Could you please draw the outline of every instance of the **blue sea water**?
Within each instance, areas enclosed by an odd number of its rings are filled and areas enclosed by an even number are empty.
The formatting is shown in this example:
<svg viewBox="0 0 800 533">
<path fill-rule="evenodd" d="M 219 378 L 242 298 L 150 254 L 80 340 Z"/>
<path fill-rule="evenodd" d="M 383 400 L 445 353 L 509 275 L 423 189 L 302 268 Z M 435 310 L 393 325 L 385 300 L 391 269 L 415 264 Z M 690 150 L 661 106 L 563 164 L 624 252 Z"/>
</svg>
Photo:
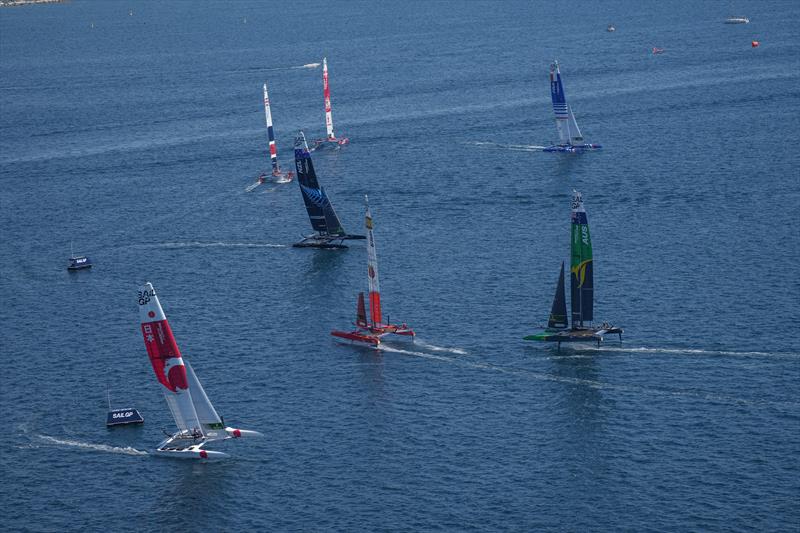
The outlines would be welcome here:
<svg viewBox="0 0 800 533">
<path fill-rule="evenodd" d="M 74 2 L 0 10 L 0 274 L 3 372 L 0 395 L 3 423 L 0 527 L 5 531 L 328 530 L 402 531 L 555 530 L 580 531 L 798 531 L 800 520 L 800 351 L 796 316 L 800 295 L 797 133 L 800 115 L 800 4 L 790 1 L 735 3 L 751 25 L 726 26 L 727 2 L 324 2 Z M 292 138 L 301 127 L 311 139 L 324 133 L 320 69 L 306 65 L 329 59 L 336 131 L 352 140 L 346 149 L 314 154 L 316 168 L 349 231 L 363 227 L 363 194 L 369 194 L 375 221 L 385 315 L 416 328 L 417 342 L 389 341 L 381 351 L 334 342 L 328 333 L 353 321 L 356 293 L 366 287 L 365 249 L 356 241 L 347 252 L 290 248 L 310 227 L 295 183 L 244 190 L 267 165 L 260 84 L 269 82 L 281 164 L 290 169 Z M 265 438 L 219 444 L 232 458 L 215 464 L 157 458 L 151 451 L 173 424 L 141 343 L 135 293 L 145 279 L 154 283 L 181 348 L 228 424 L 263 431 Z M 561 349 L 520 340 L 546 320 L 560 261 L 567 256 L 571 189 L 583 191 L 595 246 L 596 317 L 625 327 L 623 343 Z M 554 57 L 561 62 L 567 93 L 587 140 L 605 145 L 600 152 L 568 156 L 537 151 L 555 138 L 547 70 Z M 105 430 L 107 386 L 116 407 L 136 406 L 147 420 L 143 427 Z M 95 261 L 95 269 L 73 275 L 64 270 L 71 242 Z"/>
</svg>

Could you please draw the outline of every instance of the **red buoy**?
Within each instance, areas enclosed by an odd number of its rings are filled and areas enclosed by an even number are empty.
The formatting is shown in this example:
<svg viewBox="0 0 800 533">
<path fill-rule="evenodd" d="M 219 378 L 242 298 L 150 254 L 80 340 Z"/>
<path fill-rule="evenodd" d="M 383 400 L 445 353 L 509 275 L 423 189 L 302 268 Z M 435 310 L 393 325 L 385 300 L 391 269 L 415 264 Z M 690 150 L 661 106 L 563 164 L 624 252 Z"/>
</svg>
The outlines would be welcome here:
<svg viewBox="0 0 800 533">
<path fill-rule="evenodd" d="M 760 43 L 759 41 L 754 40 L 751 42 L 751 46 L 754 48 L 759 47 Z"/>
</svg>

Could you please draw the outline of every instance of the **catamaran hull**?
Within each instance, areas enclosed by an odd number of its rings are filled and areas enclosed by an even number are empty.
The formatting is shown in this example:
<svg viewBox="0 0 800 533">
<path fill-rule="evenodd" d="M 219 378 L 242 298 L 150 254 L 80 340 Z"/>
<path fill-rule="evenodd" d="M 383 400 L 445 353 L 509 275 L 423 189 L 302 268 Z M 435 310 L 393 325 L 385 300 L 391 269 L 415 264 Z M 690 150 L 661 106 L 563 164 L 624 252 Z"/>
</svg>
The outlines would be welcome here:
<svg viewBox="0 0 800 533">
<path fill-rule="evenodd" d="M 557 145 L 549 146 L 543 149 L 544 152 L 576 153 L 586 151 L 598 150 L 602 148 L 602 146 L 598 144 L 584 144 L 582 145 Z"/>
<path fill-rule="evenodd" d="M 330 335 L 340 338 L 348 340 L 372 345 L 373 346 L 378 346 L 381 341 L 379 337 L 375 336 L 362 334 L 357 332 L 352 332 L 332 331 Z"/>
<path fill-rule="evenodd" d="M 612 334 L 618 334 L 621 341 L 621 336 L 624 331 L 622 328 L 608 327 L 609 328 L 565 330 L 546 330 L 542 332 L 524 337 L 523 340 L 529 340 L 545 342 L 555 342 L 559 344 L 569 342 L 573 343 L 580 342 L 599 343 L 603 341 L 605 335 Z"/>
<path fill-rule="evenodd" d="M 212 460 L 218 460 L 227 458 L 229 455 L 223 452 L 199 449 L 200 450 L 168 450 L 156 449 L 155 454 L 162 457 L 166 457 L 176 459 Z"/>
<path fill-rule="evenodd" d="M 332 139 L 318 139 L 314 141 L 310 151 L 315 151 L 320 149 L 329 148 L 338 148 L 349 144 L 349 138 L 336 138 Z"/>
</svg>

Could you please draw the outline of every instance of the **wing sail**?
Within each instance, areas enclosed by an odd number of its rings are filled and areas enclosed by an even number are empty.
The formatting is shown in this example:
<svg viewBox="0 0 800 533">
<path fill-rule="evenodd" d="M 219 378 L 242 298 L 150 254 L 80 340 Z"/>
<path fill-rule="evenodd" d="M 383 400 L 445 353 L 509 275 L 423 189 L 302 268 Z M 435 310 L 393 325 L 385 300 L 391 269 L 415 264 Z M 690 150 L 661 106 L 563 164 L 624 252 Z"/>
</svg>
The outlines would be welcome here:
<svg viewBox="0 0 800 533">
<path fill-rule="evenodd" d="M 268 149 L 273 172 L 279 171 L 276 145 L 273 126 L 269 99 L 268 95 L 267 84 L 263 83 L 263 92 L 266 124 L 268 136 Z"/>
<path fill-rule="evenodd" d="M 570 140 L 569 125 L 569 110 L 565 96 L 559 67 L 557 60 L 551 65 L 550 72 L 550 82 L 551 96 L 560 144 L 568 144 Z"/>
<path fill-rule="evenodd" d="M 313 230 L 323 235 L 346 235 L 345 231 L 324 189 L 320 185 L 317 178 L 304 134 L 301 131 L 295 141 L 295 160 L 298 182 Z"/>
<path fill-rule="evenodd" d="M 365 218 L 365 226 L 367 230 L 368 271 L 369 297 L 371 319 L 374 325 L 380 325 L 382 320 L 381 312 L 380 291 L 376 250 L 373 231 L 374 224 L 369 207 L 368 198 L 365 194 L 366 211 Z"/>
<path fill-rule="evenodd" d="M 332 116 L 330 91 L 328 74 L 327 59 L 323 57 L 323 89 L 324 95 L 325 113 L 327 136 L 328 139 L 335 139 L 333 127 Z"/>
<path fill-rule="evenodd" d="M 593 318 L 593 268 L 592 247 L 587 215 L 583 205 L 581 192 L 573 191 L 571 222 L 571 304 L 572 324 L 573 328 L 583 326 L 584 321 L 591 322 Z"/>
<path fill-rule="evenodd" d="M 185 365 L 170 327 L 153 287 L 149 282 L 138 290 L 138 301 L 142 333 L 149 358 L 157 379 L 161 386 L 167 402 L 176 424 L 181 431 L 201 431 L 201 425 L 192 398 Z"/>
</svg>

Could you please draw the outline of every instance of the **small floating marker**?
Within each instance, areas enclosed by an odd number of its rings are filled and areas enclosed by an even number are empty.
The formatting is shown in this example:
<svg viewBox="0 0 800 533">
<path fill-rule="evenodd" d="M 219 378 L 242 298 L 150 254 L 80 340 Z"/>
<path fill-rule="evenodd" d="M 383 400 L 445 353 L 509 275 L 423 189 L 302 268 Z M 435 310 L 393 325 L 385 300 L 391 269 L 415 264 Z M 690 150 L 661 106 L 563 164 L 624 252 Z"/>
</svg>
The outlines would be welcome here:
<svg viewBox="0 0 800 533">
<path fill-rule="evenodd" d="M 665 49 L 656 47 L 653 47 L 652 50 L 652 54 L 656 55 L 659 54 L 663 54 L 665 51 Z"/>
<path fill-rule="evenodd" d="M 751 46 L 752 48 L 756 48 L 760 46 L 760 42 L 756 40 L 752 40 L 754 41 L 751 41 Z"/>
</svg>

